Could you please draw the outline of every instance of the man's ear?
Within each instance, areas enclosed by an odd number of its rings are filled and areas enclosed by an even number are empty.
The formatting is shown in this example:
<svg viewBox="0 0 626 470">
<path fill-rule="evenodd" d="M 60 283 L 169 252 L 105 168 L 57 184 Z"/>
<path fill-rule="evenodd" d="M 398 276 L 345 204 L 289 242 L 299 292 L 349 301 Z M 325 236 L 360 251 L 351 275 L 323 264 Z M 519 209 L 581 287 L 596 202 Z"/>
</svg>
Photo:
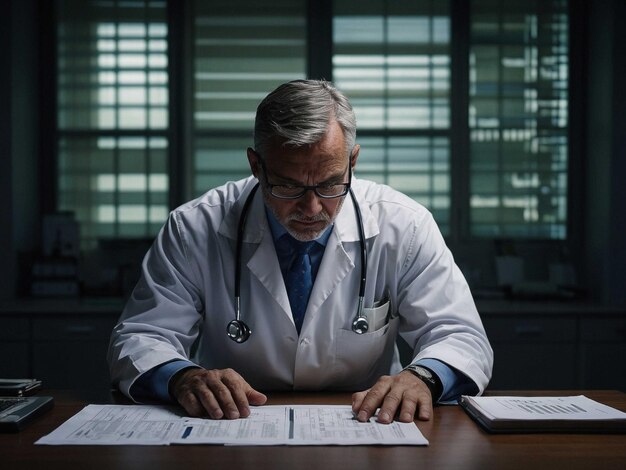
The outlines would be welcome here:
<svg viewBox="0 0 626 470">
<path fill-rule="evenodd" d="M 352 150 L 351 154 L 350 161 L 351 170 L 354 170 L 358 157 L 360 150 L 360 145 L 356 143 Z"/>
<path fill-rule="evenodd" d="M 260 167 L 258 154 L 250 147 L 248 147 L 247 150 L 247 156 L 250 168 L 253 175 L 258 179 L 259 179 L 259 167 Z"/>
</svg>

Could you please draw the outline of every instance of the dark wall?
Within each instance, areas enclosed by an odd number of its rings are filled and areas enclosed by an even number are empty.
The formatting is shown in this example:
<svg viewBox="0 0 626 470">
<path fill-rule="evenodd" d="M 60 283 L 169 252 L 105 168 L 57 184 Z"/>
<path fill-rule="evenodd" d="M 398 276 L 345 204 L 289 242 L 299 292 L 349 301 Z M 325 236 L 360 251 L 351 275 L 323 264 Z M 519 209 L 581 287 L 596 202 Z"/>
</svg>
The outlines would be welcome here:
<svg viewBox="0 0 626 470">
<path fill-rule="evenodd" d="M 0 298 L 6 298 L 12 295 L 13 289 L 13 271 L 11 251 L 13 237 L 11 231 L 7 226 L 12 217 L 11 204 L 12 199 L 11 174 L 12 170 L 11 135 L 11 47 L 12 43 L 11 38 L 11 2 L 4 7 L 4 14 L 0 15 L 0 161 L 1 165 L 0 178 L 0 222 L 0 265 L 8 267 L 0 275 Z"/>
<path fill-rule="evenodd" d="M 39 243 L 38 176 L 37 166 L 38 150 L 38 41 L 37 2 L 33 0 L 3 2 L 3 12 L 0 16 L 0 160 L 2 164 L 0 175 L 0 275 L 0 298 L 10 298 L 15 294 L 17 273 L 17 252 L 31 252 Z"/>
<path fill-rule="evenodd" d="M 589 2 L 588 45 L 587 55 L 588 67 L 588 76 L 579 78 L 588 81 L 587 120 L 587 144 L 584 167 L 586 186 L 585 228 L 586 242 L 586 274 L 587 286 L 597 300 L 607 303 L 626 304 L 626 88 L 623 83 L 626 76 L 626 4 L 621 0 Z"/>
</svg>

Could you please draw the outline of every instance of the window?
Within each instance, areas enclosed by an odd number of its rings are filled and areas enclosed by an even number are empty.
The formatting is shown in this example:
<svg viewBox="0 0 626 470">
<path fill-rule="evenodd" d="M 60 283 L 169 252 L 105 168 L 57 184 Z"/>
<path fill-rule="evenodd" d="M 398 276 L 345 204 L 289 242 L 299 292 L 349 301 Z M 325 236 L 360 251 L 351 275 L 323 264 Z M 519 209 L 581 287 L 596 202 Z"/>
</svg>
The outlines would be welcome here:
<svg viewBox="0 0 626 470">
<path fill-rule="evenodd" d="M 361 151 L 357 176 L 390 184 L 431 209 L 444 234 L 457 240 L 502 238 L 566 240 L 568 185 L 568 5 L 566 0 L 525 1 L 519 0 L 473 0 L 468 3 L 439 0 L 394 1 L 390 0 L 334 0 L 330 9 L 323 11 L 333 30 L 319 43 L 331 45 L 326 56 L 334 83 L 349 96 L 356 110 Z M 104 238 L 153 237 L 171 208 L 171 187 L 185 188 L 182 197 L 188 199 L 218 185 L 250 174 L 244 149 L 252 144 L 253 117 L 259 101 L 279 83 L 307 76 L 316 28 L 321 22 L 306 19 L 312 0 L 278 0 L 270 3 L 251 0 L 169 2 L 165 0 L 124 0 L 96 1 L 58 0 L 57 47 L 57 209 L 76 212 L 85 248 Z M 172 41 L 167 27 L 173 24 L 184 33 L 182 42 Z M 178 64 L 168 64 L 168 53 L 182 58 Z M 453 116 L 460 116 L 466 125 L 456 129 Z M 183 123 L 179 136 L 169 123 Z M 172 82 L 184 85 L 172 94 Z M 174 5 L 180 14 L 168 16 Z M 173 162 L 172 154 L 185 156 Z"/>
<path fill-rule="evenodd" d="M 168 90 L 166 5 L 164 1 L 129 1 L 88 2 L 73 0 L 63 0 L 58 3 L 59 20 L 57 34 L 58 102 L 57 125 L 58 147 L 58 210 L 73 210 L 80 224 L 83 249 L 94 246 L 99 239 L 152 236 L 167 217 L 169 177 L 168 172 Z"/>
<path fill-rule="evenodd" d="M 521 0 L 475 0 L 471 2 L 470 75 L 470 222 L 472 235 L 486 237 L 562 239 L 566 238 L 567 206 L 568 132 L 568 26 L 567 2 L 563 0 L 532 2 Z"/>
<path fill-rule="evenodd" d="M 306 2 L 302 0 L 278 0 L 270 2 L 259 2 L 254 0 L 204 1 L 193 1 L 193 131 L 193 181 L 194 195 L 200 195 L 209 189 L 230 180 L 240 179 L 250 174 L 245 152 L 248 146 L 253 146 L 252 137 L 256 107 L 266 94 L 280 84 L 289 80 L 306 78 Z"/>
<path fill-rule="evenodd" d="M 397 2 L 382 0 L 355 2 L 348 0 L 335 0 L 334 5 L 333 52 L 333 81 L 350 98 L 355 110 L 358 128 L 358 140 L 362 148 L 357 169 L 359 176 L 388 184 L 421 202 L 432 211 L 444 233 L 449 233 L 450 189 L 450 17 L 448 1 L 423 0 L 408 2 Z"/>
</svg>

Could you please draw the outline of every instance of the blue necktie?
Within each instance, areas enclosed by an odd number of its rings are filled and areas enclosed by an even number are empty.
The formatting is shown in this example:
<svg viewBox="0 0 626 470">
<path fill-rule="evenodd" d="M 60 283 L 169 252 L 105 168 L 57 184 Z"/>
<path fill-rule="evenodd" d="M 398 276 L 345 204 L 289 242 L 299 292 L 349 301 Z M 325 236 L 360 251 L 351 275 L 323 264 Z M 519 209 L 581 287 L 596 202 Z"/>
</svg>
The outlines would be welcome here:
<svg viewBox="0 0 626 470">
<path fill-rule="evenodd" d="M 301 242 L 288 235 L 281 237 L 289 247 L 292 254 L 292 260 L 286 273 L 285 282 L 286 287 L 295 325 L 299 334 L 301 329 L 310 294 L 312 289 L 312 275 L 311 262 L 309 254 L 316 241 Z"/>
</svg>

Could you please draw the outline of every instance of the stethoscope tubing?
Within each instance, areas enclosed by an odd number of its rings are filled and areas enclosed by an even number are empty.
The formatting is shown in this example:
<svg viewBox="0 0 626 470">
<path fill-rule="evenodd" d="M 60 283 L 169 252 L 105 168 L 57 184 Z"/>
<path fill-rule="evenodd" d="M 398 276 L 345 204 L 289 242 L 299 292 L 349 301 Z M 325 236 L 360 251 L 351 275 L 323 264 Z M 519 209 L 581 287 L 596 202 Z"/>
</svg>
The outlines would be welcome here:
<svg viewBox="0 0 626 470">
<path fill-rule="evenodd" d="M 253 200 L 255 194 L 259 187 L 258 181 L 250 192 L 244 203 L 238 223 L 237 231 L 234 292 L 235 308 L 235 320 L 231 321 L 227 326 L 227 335 L 237 343 L 243 343 L 250 337 L 251 331 L 245 322 L 241 321 L 240 300 L 241 276 L 241 266 L 243 241 L 243 237 L 250 206 Z M 358 224 L 360 243 L 360 251 L 361 265 L 358 300 L 357 313 L 355 318 L 352 324 L 352 328 L 355 333 L 360 334 L 367 332 L 369 326 L 367 318 L 363 314 L 363 308 L 366 282 L 368 255 L 361 211 L 355 195 L 350 187 L 349 192 L 354 205 Z"/>
<path fill-rule="evenodd" d="M 365 291 L 367 271 L 368 255 L 367 247 L 365 241 L 364 227 L 360 207 L 352 189 L 350 187 L 349 192 L 354 205 L 357 219 L 357 225 L 359 230 L 361 262 L 360 283 L 359 288 L 357 317 L 362 317 L 363 306 Z"/>
<path fill-rule="evenodd" d="M 242 209 L 240 219 L 239 217 L 237 232 L 236 254 L 235 277 L 234 292 L 235 300 L 236 320 L 240 322 L 240 298 L 241 276 L 241 264 L 243 241 L 243 236 L 250 206 L 253 200 L 254 195 L 259 187 L 259 183 L 257 182 L 250 192 L 246 200 Z"/>
</svg>

